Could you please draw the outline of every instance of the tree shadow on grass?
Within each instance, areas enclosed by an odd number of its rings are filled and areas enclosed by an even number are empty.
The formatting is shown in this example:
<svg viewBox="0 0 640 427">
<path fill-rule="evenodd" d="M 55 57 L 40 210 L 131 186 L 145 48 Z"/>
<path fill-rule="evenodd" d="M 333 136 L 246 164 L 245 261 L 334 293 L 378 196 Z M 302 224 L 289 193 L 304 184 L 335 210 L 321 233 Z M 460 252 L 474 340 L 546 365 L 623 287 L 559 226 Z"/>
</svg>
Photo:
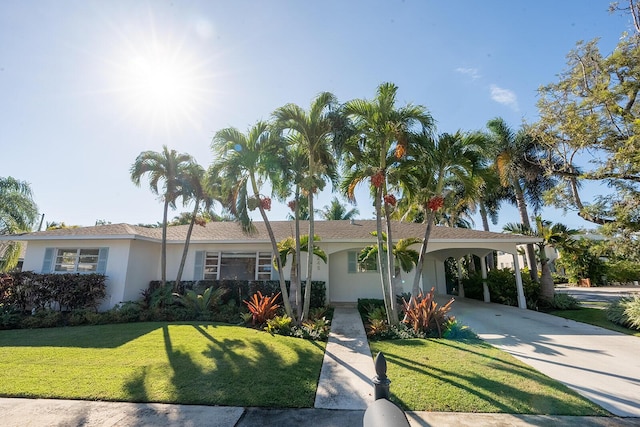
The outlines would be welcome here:
<svg viewBox="0 0 640 427">
<path fill-rule="evenodd" d="M 51 328 L 24 330 L 25 329 L 0 331 L 0 347 L 61 347 L 84 348 L 116 348 L 151 332 L 161 327 L 163 323 L 145 322 L 131 323 Z"/>
<path fill-rule="evenodd" d="M 467 394 L 471 396 L 470 400 L 476 400 L 478 405 L 492 405 L 498 412 L 513 413 L 555 414 L 559 415 L 570 414 L 606 415 L 606 411 L 594 412 L 591 405 L 559 398 L 534 391 L 527 391 L 523 385 L 523 380 L 531 380 L 545 388 L 551 388 L 565 395 L 576 396 L 573 392 L 555 381 L 528 367 L 498 360 L 489 361 L 487 365 L 495 375 L 486 376 L 479 372 L 461 371 L 455 364 L 434 366 L 401 355 L 397 353 L 391 354 L 385 352 L 385 356 L 390 364 L 412 371 L 412 375 L 422 375 L 430 377 L 435 382 L 441 384 L 440 391 L 436 394 L 439 400 L 445 399 L 449 393 L 444 390 L 449 387 Z M 405 409 L 414 409 L 408 408 L 409 404 L 393 393 L 392 399 Z M 512 382 L 505 382 L 503 373 L 522 378 Z M 426 407 L 427 410 L 449 410 L 449 408 L 438 409 Z M 465 410 L 473 412 L 478 410 L 471 407 Z M 434 391 L 425 389 L 425 394 Z M 484 357 L 490 356 L 479 354 Z M 452 404 L 457 407 L 456 402 Z"/>
<path fill-rule="evenodd" d="M 158 386 L 150 382 L 149 371 L 145 370 L 130 378 L 124 386 L 133 401 L 156 401 L 174 403 L 237 406 L 298 407 L 312 407 L 322 364 L 322 346 L 316 349 L 305 340 L 270 335 L 258 331 L 248 339 L 217 335 L 215 326 L 195 324 L 191 325 L 206 341 L 201 352 L 185 351 L 183 346 L 176 342 L 177 332 L 168 325 L 163 326 L 164 344 L 170 367 L 166 373 L 170 390 L 167 398 L 159 399 L 154 397 L 153 388 Z"/>
</svg>

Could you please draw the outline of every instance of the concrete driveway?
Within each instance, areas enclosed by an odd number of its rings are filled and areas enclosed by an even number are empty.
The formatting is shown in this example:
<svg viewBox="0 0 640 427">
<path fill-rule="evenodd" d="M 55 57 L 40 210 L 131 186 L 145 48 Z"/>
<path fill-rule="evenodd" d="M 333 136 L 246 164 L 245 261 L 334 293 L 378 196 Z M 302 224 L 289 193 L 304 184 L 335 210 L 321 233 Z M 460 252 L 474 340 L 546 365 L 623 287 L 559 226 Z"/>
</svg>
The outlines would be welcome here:
<svg viewBox="0 0 640 427">
<path fill-rule="evenodd" d="M 616 415 L 626 417 L 640 417 L 640 338 L 538 312 L 462 298 L 458 298 L 452 307 L 452 313 L 460 322 L 469 326 L 485 341 L 507 352 L 543 373 L 565 384 L 582 395 Z"/>
<path fill-rule="evenodd" d="M 555 288 L 557 293 L 566 293 L 576 298 L 585 304 L 585 306 L 590 306 L 590 303 L 609 303 L 623 297 L 627 297 L 635 295 L 640 295 L 640 286 L 623 286 L 611 287 L 607 286 L 607 287 L 564 287 Z"/>
</svg>

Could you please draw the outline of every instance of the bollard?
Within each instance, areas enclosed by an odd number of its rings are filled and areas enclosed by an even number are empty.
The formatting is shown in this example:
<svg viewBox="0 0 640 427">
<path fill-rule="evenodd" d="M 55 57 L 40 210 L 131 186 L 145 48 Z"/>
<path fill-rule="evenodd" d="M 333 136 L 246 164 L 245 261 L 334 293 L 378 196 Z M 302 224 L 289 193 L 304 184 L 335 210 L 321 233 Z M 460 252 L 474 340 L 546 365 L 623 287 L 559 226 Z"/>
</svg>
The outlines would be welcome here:
<svg viewBox="0 0 640 427">
<path fill-rule="evenodd" d="M 363 427 L 375 427 L 379 426 L 390 427 L 409 427 L 410 425 L 404 412 L 389 400 L 390 394 L 389 389 L 390 381 L 386 374 L 387 366 L 385 356 L 381 352 L 377 354 L 374 364 L 376 375 L 372 380 L 374 387 L 374 396 L 375 400 L 373 404 L 369 405 L 364 415 L 363 422 Z"/>
<path fill-rule="evenodd" d="M 390 384 L 391 382 L 386 375 L 387 367 L 386 359 L 381 351 L 376 355 L 374 363 L 376 375 L 372 380 L 374 387 L 374 400 L 385 399 L 390 399 Z"/>
</svg>

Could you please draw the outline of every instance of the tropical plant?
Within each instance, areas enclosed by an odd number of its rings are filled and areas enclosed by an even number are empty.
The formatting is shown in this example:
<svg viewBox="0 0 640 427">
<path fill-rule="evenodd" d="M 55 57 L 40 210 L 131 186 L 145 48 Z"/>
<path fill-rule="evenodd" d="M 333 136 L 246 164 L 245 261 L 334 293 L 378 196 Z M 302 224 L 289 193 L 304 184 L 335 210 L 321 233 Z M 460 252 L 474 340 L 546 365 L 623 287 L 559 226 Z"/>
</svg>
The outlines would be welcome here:
<svg viewBox="0 0 640 427">
<path fill-rule="evenodd" d="M 502 185 L 513 190 L 521 222 L 525 227 L 532 228 L 529 219 L 528 207 L 533 208 L 534 213 L 538 213 L 542 206 L 544 192 L 552 189 L 557 185 L 557 180 L 545 173 L 544 162 L 545 153 L 540 144 L 533 136 L 524 129 L 514 132 L 501 117 L 488 121 L 487 126 L 492 143 L 491 149 L 495 159 L 494 163 Z M 526 247 L 527 258 L 530 266 L 530 275 L 533 280 L 538 281 L 537 264 L 533 245 L 529 243 Z"/>
<path fill-rule="evenodd" d="M 309 225 L 308 236 L 315 236 L 314 227 L 314 198 L 318 191 L 323 191 L 327 177 L 333 181 L 337 179 L 336 169 L 337 165 L 334 146 L 335 134 L 335 120 L 337 101 L 334 95 L 328 92 L 322 92 L 312 102 L 308 112 L 295 104 L 288 104 L 277 109 L 273 114 L 279 128 L 289 132 L 289 140 L 294 143 L 301 152 L 306 154 L 307 162 L 306 172 L 299 182 L 299 188 L 307 195 L 309 218 Z M 310 304 L 310 287 L 307 287 L 304 297 L 303 311 L 300 318 L 303 320 L 307 318 Z M 307 264 L 307 276 L 306 283 L 312 283 L 312 257 L 308 257 Z M 314 253 L 314 239 L 310 239 L 309 244 L 309 253 Z"/>
<path fill-rule="evenodd" d="M 294 290 L 290 293 L 295 294 L 297 312 L 300 316 L 302 306 L 299 304 L 300 300 L 300 295 L 301 283 L 299 272 L 299 262 L 300 252 L 308 252 L 309 248 L 309 236 L 305 234 L 298 239 L 291 237 L 286 238 L 278 243 L 278 253 L 283 269 L 286 265 L 288 256 L 291 256 L 290 278 L 291 288 Z M 314 255 L 318 257 L 326 263 L 328 258 L 326 254 L 319 246 L 313 246 Z M 319 236 L 314 236 L 314 241 L 320 241 Z M 294 295 L 290 295 L 293 299 Z"/>
<path fill-rule="evenodd" d="M 607 309 L 607 318 L 614 323 L 618 324 L 631 329 L 640 330 L 640 296 L 636 295 L 632 297 L 623 297 L 611 303 Z"/>
<path fill-rule="evenodd" d="M 244 301 L 252 315 L 252 324 L 255 326 L 260 326 L 265 324 L 270 319 L 276 316 L 280 305 L 275 302 L 281 294 L 279 293 L 273 296 L 263 296 L 261 292 L 259 291 L 252 295 L 249 299 Z"/>
<path fill-rule="evenodd" d="M 391 216 L 397 201 L 390 187 L 399 181 L 402 175 L 398 173 L 401 164 L 405 161 L 410 135 L 413 131 L 429 132 L 433 126 L 433 119 L 424 106 L 407 105 L 399 108 L 396 107 L 397 86 L 391 83 L 383 83 L 378 88 L 375 98 L 371 100 L 358 99 L 347 102 L 344 107 L 345 114 L 352 120 L 355 134 L 345 142 L 344 148 L 346 155 L 344 159 L 345 172 L 342 184 L 342 188 L 349 200 L 355 202 L 355 188 L 362 183 L 368 183 L 375 207 L 378 254 L 378 265 L 381 278 L 382 292 L 387 312 L 389 323 L 393 325 L 398 323 L 393 284 L 394 263 L 391 244 L 384 251 L 383 231 L 392 243 Z M 386 226 L 383 230 L 383 219 Z"/>
<path fill-rule="evenodd" d="M 31 231 L 38 217 L 38 209 L 33 199 L 32 192 L 29 184 L 11 177 L 0 177 L 0 234 L 14 234 Z M 0 243 L 0 272 L 8 271 L 14 268 L 18 262 L 21 247 L 19 242 L 10 241 Z"/>
<path fill-rule="evenodd" d="M 206 314 L 217 306 L 228 289 L 222 288 L 213 289 L 213 287 L 209 287 L 204 290 L 202 294 L 199 294 L 192 290 L 186 290 L 183 295 L 178 294 L 174 294 L 178 302 L 198 315 Z"/>
<path fill-rule="evenodd" d="M 485 139 L 481 134 L 465 134 L 458 132 L 454 134 L 442 134 L 436 137 L 426 133 L 415 135 L 410 141 L 409 150 L 409 159 L 404 166 L 407 178 L 401 184 L 404 196 L 398 214 L 407 219 L 417 213 L 426 225 L 420 248 L 411 292 L 413 297 L 420 294 L 420 282 L 422 277 L 427 247 L 436 216 L 447 206 L 453 206 L 457 187 L 462 186 L 467 189 L 472 189 L 473 172 L 480 164 L 483 158 L 480 154 L 484 147 Z"/>
<path fill-rule="evenodd" d="M 503 230 L 510 233 L 542 238 L 541 242 L 537 243 L 538 251 L 538 259 L 541 266 L 540 289 L 542 299 L 546 299 L 550 303 L 554 300 L 555 289 L 548 258 L 546 254 L 546 246 L 569 248 L 574 246 L 575 241 L 572 236 L 577 234 L 579 230 L 570 229 L 566 226 L 559 223 L 553 224 L 549 221 L 544 220 L 539 216 L 535 217 L 536 228 L 532 228 L 524 224 L 508 223 L 503 227 Z"/>
<path fill-rule="evenodd" d="M 166 282 L 167 234 L 168 212 L 169 207 L 175 208 L 177 199 L 187 195 L 189 186 L 188 179 L 194 160 L 190 155 L 178 153 L 163 146 L 163 152 L 147 151 L 140 153 L 131 167 L 130 172 L 131 179 L 136 186 L 140 186 L 142 175 L 149 175 L 149 187 L 153 193 L 159 195 L 164 204 L 163 210 L 161 253 L 161 279 L 163 286 Z M 158 187 L 162 182 L 162 188 Z"/>
<path fill-rule="evenodd" d="M 407 273 L 411 271 L 417 263 L 419 256 L 418 251 L 410 247 L 421 243 L 421 239 L 417 238 L 407 238 L 403 239 L 399 239 L 393 246 L 392 250 L 394 262 L 394 271 L 393 284 L 395 296 L 403 292 L 401 271 L 403 271 Z M 370 269 L 374 269 L 377 264 L 378 250 L 378 246 L 375 244 L 364 247 L 360 252 L 358 256 L 358 262 Z M 384 240 L 383 250 L 387 252 L 387 238 L 386 233 L 383 233 L 383 242 Z M 375 237 L 377 234 L 375 231 L 370 233 Z"/>
<path fill-rule="evenodd" d="M 281 316 L 276 316 L 266 321 L 265 330 L 272 335 L 278 334 L 283 335 L 290 335 L 291 331 L 291 326 L 293 319 L 285 314 Z"/>
<path fill-rule="evenodd" d="M 266 212 L 271 209 L 271 198 L 260 194 L 260 185 L 270 180 L 273 189 L 281 187 L 281 169 L 287 165 L 283 163 L 283 145 L 279 135 L 272 133 L 267 122 L 259 122 L 249 129 L 246 135 L 234 128 L 228 128 L 218 131 L 214 137 L 211 146 L 217 160 L 216 164 L 210 167 L 208 174 L 210 181 L 219 179 L 219 195 L 224 207 L 238 220 L 246 233 L 252 233 L 255 229 L 249 215 L 250 210 L 257 208 L 262 218 L 270 240 L 278 271 L 283 272 L 280 258 L 276 256 L 278 249 L 276 238 Z M 279 274 L 280 291 L 282 295 L 286 314 L 294 317 L 283 274 Z"/>
<path fill-rule="evenodd" d="M 355 218 L 359 214 L 359 210 L 355 208 L 347 209 L 340 201 L 337 197 L 333 197 L 329 205 L 325 205 L 323 209 L 320 213 L 324 220 L 350 220 Z"/>
<path fill-rule="evenodd" d="M 445 330 L 450 318 L 447 314 L 450 310 L 454 301 L 453 297 L 445 304 L 440 307 L 434 299 L 435 288 L 431 288 L 430 292 L 424 295 L 420 294 L 413 298 L 414 303 L 410 303 L 409 301 L 403 300 L 403 306 L 406 318 L 402 321 L 407 324 L 412 328 L 414 332 L 431 333 L 436 333 L 440 339 Z"/>
</svg>

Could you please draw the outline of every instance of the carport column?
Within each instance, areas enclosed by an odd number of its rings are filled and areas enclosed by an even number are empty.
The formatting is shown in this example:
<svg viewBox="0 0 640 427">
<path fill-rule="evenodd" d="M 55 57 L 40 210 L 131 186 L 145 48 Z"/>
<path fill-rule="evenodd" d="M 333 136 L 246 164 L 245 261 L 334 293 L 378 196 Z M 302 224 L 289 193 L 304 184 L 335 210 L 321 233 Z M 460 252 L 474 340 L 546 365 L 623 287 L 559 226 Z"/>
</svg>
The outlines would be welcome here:
<svg viewBox="0 0 640 427">
<path fill-rule="evenodd" d="M 519 308 L 526 309 L 526 301 L 523 290 L 523 286 L 520 268 L 518 258 L 517 249 L 516 252 L 513 256 L 515 273 L 517 293 L 518 305 Z"/>
<path fill-rule="evenodd" d="M 490 295 L 487 283 L 487 276 L 486 257 L 482 256 L 484 257 L 480 257 L 481 263 L 481 272 L 482 276 L 483 290 L 484 302 L 490 302 Z"/>
</svg>

